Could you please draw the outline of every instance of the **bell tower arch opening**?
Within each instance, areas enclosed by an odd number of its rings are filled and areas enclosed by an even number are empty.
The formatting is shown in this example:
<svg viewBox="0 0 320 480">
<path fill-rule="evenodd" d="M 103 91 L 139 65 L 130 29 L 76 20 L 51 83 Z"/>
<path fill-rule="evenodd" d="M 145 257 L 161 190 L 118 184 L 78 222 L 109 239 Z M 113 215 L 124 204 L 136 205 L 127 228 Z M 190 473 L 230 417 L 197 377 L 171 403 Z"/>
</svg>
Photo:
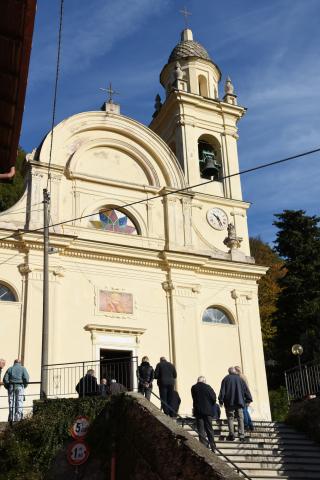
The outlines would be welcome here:
<svg viewBox="0 0 320 480">
<path fill-rule="evenodd" d="M 198 153 L 200 176 L 205 179 L 213 179 L 220 182 L 222 181 L 223 174 L 221 153 L 221 149 L 220 144 L 216 138 L 210 135 L 203 135 L 198 138 Z"/>
</svg>

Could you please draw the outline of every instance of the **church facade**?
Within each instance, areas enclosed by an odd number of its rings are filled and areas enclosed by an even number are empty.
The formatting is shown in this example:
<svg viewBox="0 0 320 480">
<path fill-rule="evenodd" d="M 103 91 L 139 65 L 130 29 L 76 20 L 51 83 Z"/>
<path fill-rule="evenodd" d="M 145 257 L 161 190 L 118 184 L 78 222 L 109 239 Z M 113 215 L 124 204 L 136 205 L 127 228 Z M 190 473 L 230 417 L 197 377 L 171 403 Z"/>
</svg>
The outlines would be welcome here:
<svg viewBox="0 0 320 480">
<path fill-rule="evenodd" d="M 66 119 L 55 127 L 49 185 L 51 199 L 50 220 L 49 293 L 49 325 L 48 364 L 99 360 L 104 352 L 141 358 L 146 354 L 154 366 L 162 355 L 174 363 L 178 372 L 177 389 L 182 399 L 180 413 L 192 413 L 190 389 L 199 375 L 204 375 L 217 392 L 229 366 L 240 365 L 248 378 L 254 401 L 252 405 L 254 419 L 270 419 L 270 413 L 258 308 L 257 282 L 267 269 L 256 265 L 250 254 L 246 212 L 250 205 L 242 199 L 240 175 L 231 176 L 239 171 L 237 148 L 237 124 L 246 111 L 238 104 L 231 80 L 227 78 L 223 99 L 219 98 L 220 71 L 200 44 L 194 41 L 191 30 L 186 28 L 159 77 L 165 92 L 163 102 L 157 97 L 152 121 L 148 127 L 121 114 L 119 105 L 107 101 L 101 111 L 84 112 Z M 27 156 L 27 188 L 19 203 L 0 215 L 0 275 L 1 355 L 11 364 L 16 357 L 21 357 L 33 381 L 40 380 L 42 324 L 43 238 L 41 230 L 43 223 L 42 193 L 47 184 L 51 137 L 50 133 L 35 152 Z"/>
</svg>

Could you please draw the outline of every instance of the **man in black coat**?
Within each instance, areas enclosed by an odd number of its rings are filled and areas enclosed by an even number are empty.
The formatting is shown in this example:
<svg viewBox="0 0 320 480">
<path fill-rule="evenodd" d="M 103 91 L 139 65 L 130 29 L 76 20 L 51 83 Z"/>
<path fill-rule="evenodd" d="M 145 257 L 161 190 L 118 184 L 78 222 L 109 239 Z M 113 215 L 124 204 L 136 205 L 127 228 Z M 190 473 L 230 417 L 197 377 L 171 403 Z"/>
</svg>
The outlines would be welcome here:
<svg viewBox="0 0 320 480">
<path fill-rule="evenodd" d="M 99 391 L 99 387 L 95 375 L 95 371 L 91 368 L 84 377 L 82 377 L 76 387 L 76 390 L 79 395 L 79 397 L 88 396 L 94 396 L 98 395 Z"/>
<path fill-rule="evenodd" d="M 197 428 L 200 442 L 207 446 L 206 437 L 213 452 L 215 450 L 214 433 L 212 426 L 214 407 L 216 403 L 216 394 L 210 385 L 207 385 L 205 377 L 199 376 L 196 384 L 192 386 L 191 391 L 193 402 L 193 412 L 196 419 Z"/>
<path fill-rule="evenodd" d="M 229 435 L 226 439 L 232 441 L 235 439 L 234 430 L 234 418 L 236 417 L 238 421 L 238 430 L 240 441 L 244 441 L 244 417 L 243 410 L 245 405 L 252 402 L 252 396 L 245 382 L 237 374 L 234 367 L 230 367 L 228 370 L 229 374 L 222 380 L 219 396 L 219 404 L 225 406 L 226 414 L 228 423 Z"/>
<path fill-rule="evenodd" d="M 177 376 L 176 370 L 173 364 L 167 361 L 166 361 L 165 357 L 161 357 L 159 362 L 156 367 L 155 372 L 154 378 L 157 379 L 157 383 L 159 388 L 159 394 L 162 402 L 161 407 L 163 411 L 166 415 L 174 416 L 174 412 L 172 408 L 172 397 L 174 389 L 175 380 Z"/>
<path fill-rule="evenodd" d="M 152 384 L 154 377 L 154 368 L 150 365 L 148 357 L 144 356 L 141 363 L 138 368 L 137 374 L 138 380 L 138 391 L 149 400 L 150 400 L 152 389 Z"/>
</svg>

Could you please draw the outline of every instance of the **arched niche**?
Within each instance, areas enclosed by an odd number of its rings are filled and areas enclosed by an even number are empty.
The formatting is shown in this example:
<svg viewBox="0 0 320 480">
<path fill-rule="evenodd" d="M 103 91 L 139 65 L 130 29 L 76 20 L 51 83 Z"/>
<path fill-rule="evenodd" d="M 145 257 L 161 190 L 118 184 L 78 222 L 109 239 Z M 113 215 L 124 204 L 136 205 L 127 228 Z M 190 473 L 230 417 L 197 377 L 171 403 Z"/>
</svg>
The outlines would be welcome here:
<svg viewBox="0 0 320 480">
<path fill-rule="evenodd" d="M 213 179 L 216 181 L 222 181 L 223 173 L 222 163 L 221 146 L 218 140 L 214 137 L 208 134 L 204 134 L 198 138 L 198 153 L 200 176 L 205 179 Z"/>
<path fill-rule="evenodd" d="M 208 89 L 208 85 L 207 78 L 203 75 L 198 75 L 198 82 L 199 94 L 204 97 L 208 97 L 209 96 Z"/>
</svg>

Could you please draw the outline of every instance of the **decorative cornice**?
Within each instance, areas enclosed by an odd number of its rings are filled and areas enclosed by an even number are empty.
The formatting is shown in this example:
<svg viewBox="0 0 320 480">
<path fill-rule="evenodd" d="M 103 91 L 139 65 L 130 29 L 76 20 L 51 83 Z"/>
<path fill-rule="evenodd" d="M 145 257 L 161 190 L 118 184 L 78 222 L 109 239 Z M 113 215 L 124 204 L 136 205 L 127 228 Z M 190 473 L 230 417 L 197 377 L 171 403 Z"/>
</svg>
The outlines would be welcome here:
<svg viewBox="0 0 320 480">
<path fill-rule="evenodd" d="M 118 334 L 127 335 L 132 335 L 139 336 L 143 335 L 146 330 L 146 329 L 141 328 L 129 327 L 124 327 L 105 325 L 91 324 L 87 324 L 84 328 L 84 330 L 97 333 L 112 334 L 120 335 Z"/>
<path fill-rule="evenodd" d="M 69 258 L 75 258 L 91 260 L 160 269 L 168 271 L 175 269 L 182 271 L 191 271 L 197 274 L 212 275 L 229 278 L 245 279 L 255 281 L 265 274 L 267 268 L 244 262 L 217 258 L 213 258 L 190 251 L 165 251 L 157 249 L 152 249 L 128 245 L 124 246 L 91 241 L 73 236 L 56 234 L 51 236 L 51 245 L 58 250 L 56 259 L 64 257 Z M 18 241 L 12 238 L 2 242 L 4 248 L 21 251 L 29 249 L 31 251 L 39 251 L 43 250 L 42 239 L 42 234 L 28 233 L 27 232 L 22 235 L 24 241 Z M 63 271 L 60 267 L 54 268 L 54 275 L 59 277 L 63 275 Z"/>
</svg>

